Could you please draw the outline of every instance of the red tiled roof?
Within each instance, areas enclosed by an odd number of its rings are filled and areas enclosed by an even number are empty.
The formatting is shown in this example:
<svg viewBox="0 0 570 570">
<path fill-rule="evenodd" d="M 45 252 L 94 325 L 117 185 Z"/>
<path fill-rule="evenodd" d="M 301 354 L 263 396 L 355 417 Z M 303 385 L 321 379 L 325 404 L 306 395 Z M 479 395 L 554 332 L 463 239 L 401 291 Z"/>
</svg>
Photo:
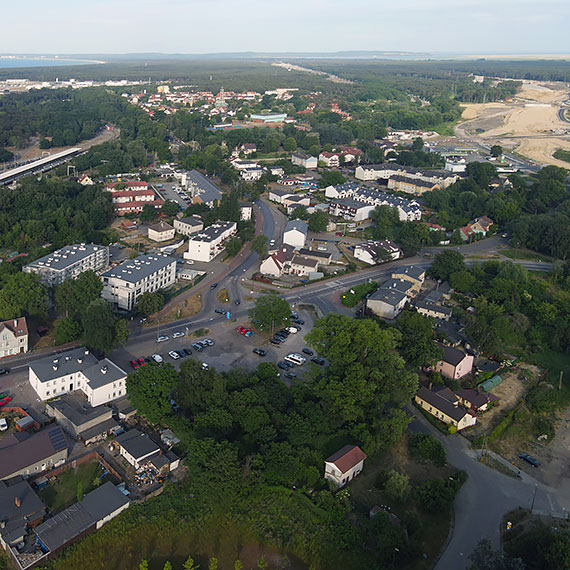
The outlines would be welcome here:
<svg viewBox="0 0 570 570">
<path fill-rule="evenodd" d="M 325 460 L 328 463 L 332 463 L 343 473 L 347 472 L 368 456 L 357 446 L 347 445 L 337 452 Z"/>
<path fill-rule="evenodd" d="M 0 331 L 5 328 L 11 331 L 16 337 L 23 336 L 28 334 L 27 325 L 25 317 L 20 317 L 20 318 L 8 320 L 0 323 Z"/>
</svg>

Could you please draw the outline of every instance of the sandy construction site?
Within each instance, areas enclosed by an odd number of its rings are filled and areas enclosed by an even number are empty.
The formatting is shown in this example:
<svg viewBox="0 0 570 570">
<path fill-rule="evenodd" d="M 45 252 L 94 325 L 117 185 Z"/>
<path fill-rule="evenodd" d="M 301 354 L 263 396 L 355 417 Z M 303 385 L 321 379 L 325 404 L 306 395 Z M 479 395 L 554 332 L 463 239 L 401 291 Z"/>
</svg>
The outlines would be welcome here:
<svg viewBox="0 0 570 570">
<path fill-rule="evenodd" d="M 525 82 L 513 102 L 477 104 L 464 104 L 463 122 L 456 126 L 456 134 L 461 138 L 468 138 L 491 144 L 498 144 L 509 150 L 513 150 L 539 164 L 551 164 L 570 169 L 570 164 L 552 157 L 557 149 L 570 150 L 570 122 L 564 119 L 564 102 L 569 103 L 569 90 L 564 83 L 556 83 Z"/>
</svg>

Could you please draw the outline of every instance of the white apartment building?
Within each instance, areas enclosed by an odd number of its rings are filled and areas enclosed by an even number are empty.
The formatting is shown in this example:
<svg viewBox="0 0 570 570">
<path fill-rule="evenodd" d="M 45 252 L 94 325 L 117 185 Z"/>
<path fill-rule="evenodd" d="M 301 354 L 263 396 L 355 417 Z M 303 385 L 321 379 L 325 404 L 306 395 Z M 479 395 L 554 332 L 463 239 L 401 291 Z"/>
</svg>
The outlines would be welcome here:
<svg viewBox="0 0 570 570">
<path fill-rule="evenodd" d="M 19 318 L 6 321 L 0 323 L 0 357 L 5 357 L 28 352 L 28 331 L 25 317 Z"/>
<path fill-rule="evenodd" d="M 193 216 L 186 217 L 179 219 L 174 219 L 173 224 L 176 232 L 182 235 L 187 236 L 200 231 L 203 229 L 203 224 L 202 220 L 199 216 L 195 215 Z"/>
<path fill-rule="evenodd" d="M 191 260 L 209 262 L 222 252 L 228 239 L 237 234 L 237 225 L 235 222 L 225 221 L 216 223 L 206 228 L 196 235 L 189 238 L 189 248 L 184 257 Z"/>
<path fill-rule="evenodd" d="M 173 239 L 175 234 L 175 230 L 173 226 L 162 220 L 157 223 L 153 225 L 148 227 L 148 238 L 153 241 L 158 242 L 167 241 Z"/>
<path fill-rule="evenodd" d="M 100 361 L 86 348 L 80 347 L 56 356 L 49 356 L 29 364 L 29 382 L 42 401 L 77 390 L 83 391 L 90 405 L 94 407 L 126 395 L 126 372 L 107 358 Z"/>
<path fill-rule="evenodd" d="M 355 259 L 362 261 L 370 265 L 374 265 L 381 262 L 377 258 L 379 250 L 384 250 L 391 260 L 397 260 L 402 256 L 402 252 L 398 246 L 391 241 L 387 240 L 378 241 L 370 240 L 368 242 L 362 243 L 355 246 L 353 251 Z"/>
<path fill-rule="evenodd" d="M 102 274 L 103 287 L 102 294 L 103 298 L 115 304 L 118 308 L 131 311 L 142 293 L 158 291 L 169 287 L 176 282 L 176 259 L 157 253 L 155 254 L 141 255 L 134 259 L 126 261 Z"/>
<path fill-rule="evenodd" d="M 283 235 L 283 244 L 290 245 L 298 249 L 304 247 L 306 242 L 308 229 L 308 224 L 306 221 L 295 219 L 296 220 L 291 220 L 286 224 Z"/>
<path fill-rule="evenodd" d="M 89 270 L 99 272 L 109 265 L 109 248 L 101 245 L 90 245 L 82 243 L 64 247 L 52 253 L 23 266 L 23 271 L 29 273 L 36 273 L 42 282 L 50 286 L 60 284 L 69 279 L 75 279 L 82 273 Z"/>
</svg>

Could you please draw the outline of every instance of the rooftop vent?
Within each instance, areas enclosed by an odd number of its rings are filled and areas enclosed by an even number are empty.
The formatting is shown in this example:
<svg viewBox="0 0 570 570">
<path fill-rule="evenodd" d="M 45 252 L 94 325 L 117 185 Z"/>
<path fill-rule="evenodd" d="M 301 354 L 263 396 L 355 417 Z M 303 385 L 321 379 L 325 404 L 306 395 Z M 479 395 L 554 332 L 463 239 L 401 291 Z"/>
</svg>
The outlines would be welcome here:
<svg viewBox="0 0 570 570">
<path fill-rule="evenodd" d="M 77 360 L 77 361 L 80 365 L 83 361 L 83 358 L 82 357 L 78 357 Z"/>
<path fill-rule="evenodd" d="M 102 366 L 101 368 L 101 372 L 102 374 L 106 374 L 108 371 L 108 367 L 106 366 Z"/>
<path fill-rule="evenodd" d="M 89 350 L 86 348 L 84 352 L 85 355 L 88 355 L 89 354 Z"/>
<path fill-rule="evenodd" d="M 58 369 L 58 364 L 54 363 L 52 367 L 54 371 L 57 371 Z"/>
</svg>

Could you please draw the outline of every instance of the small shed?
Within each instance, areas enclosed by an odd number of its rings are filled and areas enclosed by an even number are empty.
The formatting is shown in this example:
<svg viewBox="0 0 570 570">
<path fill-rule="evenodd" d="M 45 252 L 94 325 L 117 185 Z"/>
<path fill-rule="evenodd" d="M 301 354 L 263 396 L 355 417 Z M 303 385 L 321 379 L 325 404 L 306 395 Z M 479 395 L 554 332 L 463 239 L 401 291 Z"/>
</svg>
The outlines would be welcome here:
<svg viewBox="0 0 570 570">
<path fill-rule="evenodd" d="M 24 431 L 33 427 L 39 430 L 39 426 L 31 416 L 27 415 L 21 418 L 20 418 L 15 421 L 17 431 Z"/>
<path fill-rule="evenodd" d="M 496 375 L 491 378 L 485 381 L 478 385 L 478 389 L 481 391 L 487 392 L 502 383 L 502 379 L 500 375 Z"/>
</svg>

